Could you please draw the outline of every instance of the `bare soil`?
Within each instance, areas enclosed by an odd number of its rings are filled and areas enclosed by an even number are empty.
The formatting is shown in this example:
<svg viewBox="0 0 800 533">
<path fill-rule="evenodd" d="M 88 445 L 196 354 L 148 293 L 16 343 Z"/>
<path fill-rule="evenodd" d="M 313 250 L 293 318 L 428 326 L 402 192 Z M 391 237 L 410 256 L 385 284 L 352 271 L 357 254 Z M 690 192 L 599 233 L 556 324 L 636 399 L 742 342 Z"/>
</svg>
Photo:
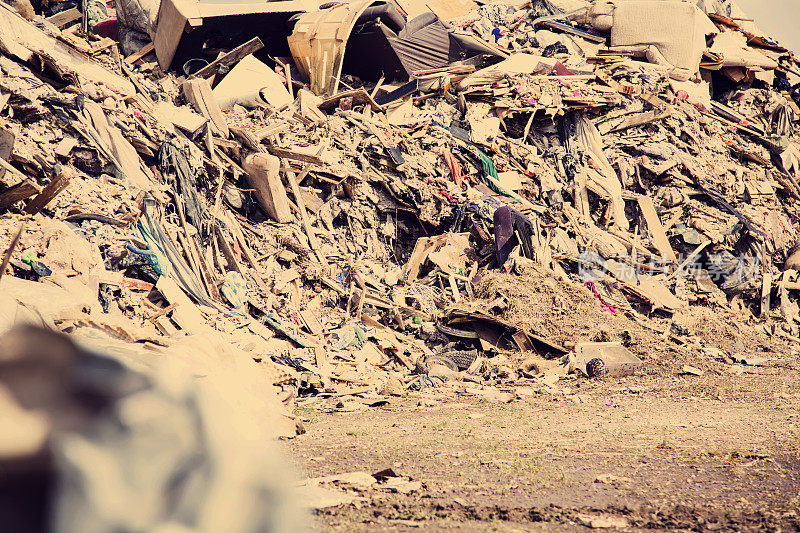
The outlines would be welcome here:
<svg viewBox="0 0 800 533">
<path fill-rule="evenodd" d="M 374 491 L 362 494 L 368 502 L 327 509 L 319 514 L 320 525 L 330 531 L 479 530 L 541 530 L 570 531 L 583 528 L 589 517 L 624 517 L 631 530 L 656 529 L 705 531 L 800 530 L 800 476 L 799 435 L 800 377 L 796 371 L 772 369 L 759 374 L 692 376 L 669 378 L 630 377 L 612 382 L 584 382 L 575 397 L 540 395 L 508 404 L 493 404 L 460 395 L 431 407 L 422 407 L 418 398 L 402 398 L 388 406 L 357 413 L 305 412 L 307 433 L 290 442 L 300 470 L 312 477 L 359 470 L 373 472 L 389 467 L 423 482 L 423 490 L 410 496 Z"/>
</svg>

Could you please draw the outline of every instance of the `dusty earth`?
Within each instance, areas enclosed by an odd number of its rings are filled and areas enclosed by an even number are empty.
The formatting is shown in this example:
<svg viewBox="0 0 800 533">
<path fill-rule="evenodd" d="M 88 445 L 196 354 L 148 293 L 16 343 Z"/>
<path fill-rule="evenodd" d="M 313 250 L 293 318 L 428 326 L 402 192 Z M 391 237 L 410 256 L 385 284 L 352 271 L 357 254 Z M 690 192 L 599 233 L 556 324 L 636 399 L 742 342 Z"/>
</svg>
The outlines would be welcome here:
<svg viewBox="0 0 800 533">
<path fill-rule="evenodd" d="M 486 302 L 503 293 L 508 304 L 495 313 L 565 343 L 587 340 L 620 340 L 645 361 L 635 376 L 595 380 L 569 375 L 543 385 L 540 378 L 495 383 L 496 390 L 513 393 L 513 402 L 470 393 L 463 383 L 451 383 L 440 389 L 410 392 L 385 404 L 354 411 L 323 402 L 299 410 L 307 432 L 287 443 L 302 476 L 315 477 L 358 471 L 373 473 L 389 467 L 423 484 L 420 489 L 407 495 L 374 488 L 333 487 L 361 498 L 355 502 L 318 511 L 317 521 L 324 530 L 338 531 L 462 530 L 467 531 L 571 531 L 612 526 L 633 531 L 651 529 L 698 531 L 800 531 L 800 369 L 796 348 L 749 315 L 695 308 L 690 315 L 633 319 L 600 311 L 590 292 L 578 283 L 549 281 L 535 272 L 516 279 L 513 285 L 489 279 L 481 289 Z M 761 357 L 763 366 L 746 366 L 732 360 L 743 355 Z M 681 368 L 688 363 L 702 370 L 702 376 L 684 374 Z"/>
<path fill-rule="evenodd" d="M 800 377 L 796 371 L 770 368 L 753 373 L 648 378 L 630 377 L 611 383 L 580 383 L 579 395 L 540 395 L 506 404 L 491 403 L 460 395 L 431 407 L 421 407 L 419 398 L 403 398 L 387 406 L 351 413 L 305 412 L 307 433 L 290 443 L 300 470 L 312 477 L 355 471 L 376 472 L 388 466 L 423 483 L 420 492 L 404 495 L 372 490 L 360 494 L 366 501 L 327 509 L 317 517 L 326 530 L 478 530 L 501 531 L 538 530 L 581 530 L 595 518 L 621 517 L 630 529 L 709 530 L 800 530 L 800 482 L 799 427 Z"/>
</svg>

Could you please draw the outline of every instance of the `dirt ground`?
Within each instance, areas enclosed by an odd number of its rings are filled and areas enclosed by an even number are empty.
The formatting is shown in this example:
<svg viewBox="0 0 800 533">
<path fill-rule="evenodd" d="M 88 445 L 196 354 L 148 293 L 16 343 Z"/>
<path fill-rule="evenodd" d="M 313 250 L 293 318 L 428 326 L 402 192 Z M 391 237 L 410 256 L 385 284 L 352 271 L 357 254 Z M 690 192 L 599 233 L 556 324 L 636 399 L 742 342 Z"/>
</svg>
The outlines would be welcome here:
<svg viewBox="0 0 800 533">
<path fill-rule="evenodd" d="M 317 517 L 323 529 L 334 531 L 476 530 L 493 531 L 571 531 L 603 525 L 603 518 L 631 530 L 657 529 L 707 531 L 800 530 L 800 473 L 799 436 L 800 376 L 795 369 L 761 368 L 739 374 L 710 372 L 703 376 L 635 376 L 613 381 L 573 383 L 580 393 L 569 395 L 541 394 L 506 404 L 490 403 L 461 393 L 441 403 L 411 396 L 385 406 L 348 414 L 305 410 L 307 433 L 289 443 L 302 473 L 313 477 L 353 471 L 375 472 L 388 467 L 423 483 L 421 491 L 407 495 L 370 490 L 358 494 L 366 500 L 323 510 Z"/>
<path fill-rule="evenodd" d="M 442 387 L 391 398 L 388 404 L 369 407 L 355 402 L 321 403 L 299 410 L 307 432 L 288 443 L 300 474 L 310 478 L 357 471 L 372 473 L 388 468 L 422 483 L 420 491 L 404 494 L 373 488 L 333 487 L 362 498 L 353 503 L 318 511 L 319 526 L 331 531 L 403 531 L 411 529 L 481 531 L 569 531 L 615 526 L 628 530 L 761 531 L 800 531 L 800 364 L 795 348 L 745 309 L 716 311 L 698 306 L 676 315 L 615 315 L 601 309 L 591 291 L 577 281 L 557 281 L 533 269 L 522 276 L 489 275 L 478 288 L 478 308 L 570 347 L 581 341 L 620 341 L 645 361 L 634 376 L 593 380 L 571 375 L 548 380 L 539 377 L 493 383 L 495 392 L 511 393 L 506 398 L 477 394 L 468 383 L 451 381 Z M 737 364 L 742 356 L 760 358 L 761 367 Z M 701 376 L 682 373 L 685 363 L 701 370 Z"/>
</svg>

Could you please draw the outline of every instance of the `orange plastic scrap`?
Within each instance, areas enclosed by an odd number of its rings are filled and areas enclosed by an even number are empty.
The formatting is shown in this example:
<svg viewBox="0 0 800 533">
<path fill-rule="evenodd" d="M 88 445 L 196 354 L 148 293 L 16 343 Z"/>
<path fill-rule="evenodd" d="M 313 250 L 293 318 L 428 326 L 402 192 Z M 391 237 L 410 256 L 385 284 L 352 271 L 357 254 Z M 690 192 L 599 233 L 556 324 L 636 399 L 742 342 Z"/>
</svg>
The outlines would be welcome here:
<svg viewBox="0 0 800 533">
<path fill-rule="evenodd" d="M 454 182 L 461 188 L 464 179 L 464 175 L 460 164 L 449 150 L 444 150 L 443 153 L 444 158 L 451 172 Z"/>
</svg>

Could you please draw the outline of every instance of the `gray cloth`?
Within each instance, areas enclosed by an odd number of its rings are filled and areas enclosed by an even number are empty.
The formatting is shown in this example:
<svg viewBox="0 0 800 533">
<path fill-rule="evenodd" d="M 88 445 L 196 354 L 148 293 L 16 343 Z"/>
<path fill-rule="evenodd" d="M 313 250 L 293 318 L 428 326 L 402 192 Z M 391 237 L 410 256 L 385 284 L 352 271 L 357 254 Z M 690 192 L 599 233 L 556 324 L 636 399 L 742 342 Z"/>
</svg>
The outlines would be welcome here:
<svg viewBox="0 0 800 533">
<path fill-rule="evenodd" d="M 152 40 L 145 34 L 136 30 L 120 25 L 118 29 L 118 36 L 120 48 L 126 57 L 136 52 L 149 43 Z"/>
<path fill-rule="evenodd" d="M 155 36 L 156 23 L 159 9 L 159 2 L 156 0 L 117 0 L 116 5 L 116 11 L 119 23 L 121 27 L 125 27 L 147 35 L 152 38 Z"/>
<path fill-rule="evenodd" d="M 693 4 L 681 2 L 650 0 L 605 0 L 591 6 L 589 16 L 595 28 L 611 31 L 610 49 L 622 52 L 642 54 L 651 62 L 670 68 L 670 75 L 673 79 L 686 80 L 697 74 L 702 54 L 706 47 L 705 34 L 716 32 L 716 28 L 706 15 Z"/>
<path fill-rule="evenodd" d="M 122 51 L 125 56 L 133 54 L 151 41 L 155 36 L 159 6 L 159 0 L 116 0 L 116 11 L 119 23 L 119 41 Z"/>
</svg>

